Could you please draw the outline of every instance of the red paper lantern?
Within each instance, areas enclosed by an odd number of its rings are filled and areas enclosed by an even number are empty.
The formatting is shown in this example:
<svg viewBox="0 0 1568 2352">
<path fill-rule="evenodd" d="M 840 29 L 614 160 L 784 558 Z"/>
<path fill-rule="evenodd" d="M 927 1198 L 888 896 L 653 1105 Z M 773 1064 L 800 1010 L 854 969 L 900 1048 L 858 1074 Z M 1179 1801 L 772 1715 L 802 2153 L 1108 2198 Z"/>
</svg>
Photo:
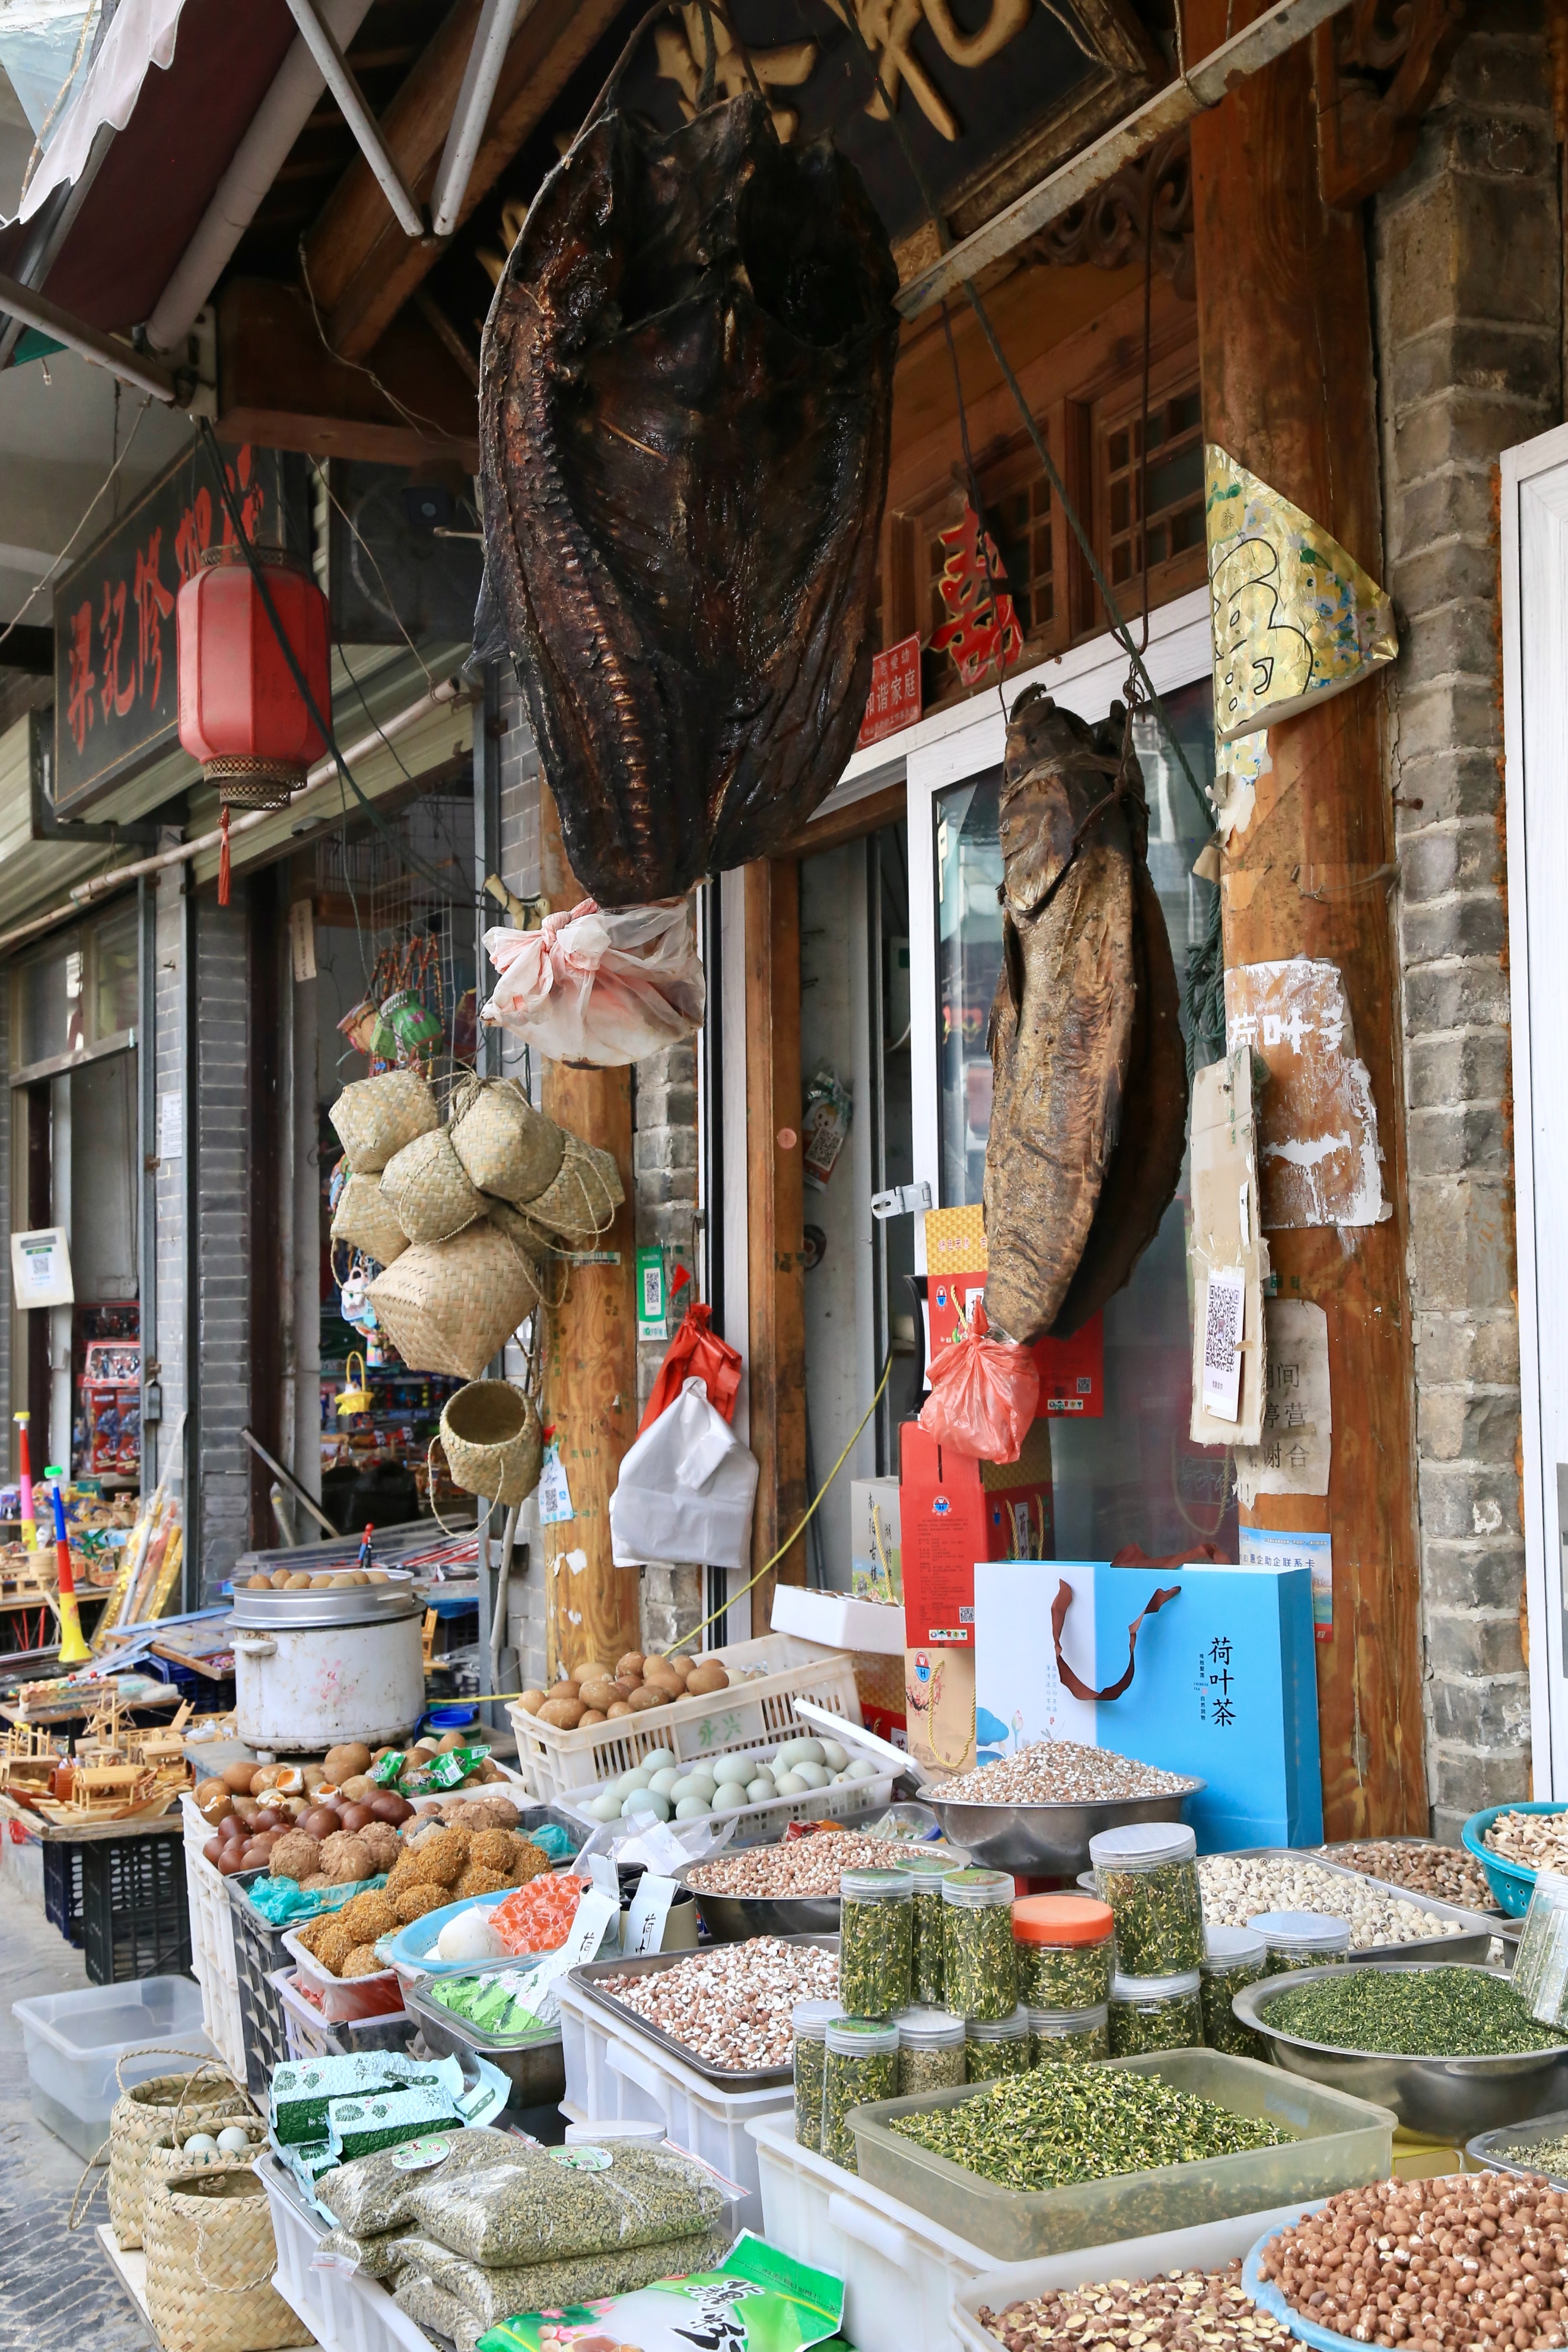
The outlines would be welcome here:
<svg viewBox="0 0 1568 2352">
<path fill-rule="evenodd" d="M 208 551 L 199 570 L 181 586 L 176 604 L 180 738 L 183 747 L 202 763 L 204 778 L 218 784 L 223 807 L 284 808 L 326 746 L 286 659 L 250 566 L 238 548 Z M 329 625 L 328 602 L 308 573 L 279 554 L 256 550 L 271 604 L 322 716 L 330 710 Z"/>
</svg>

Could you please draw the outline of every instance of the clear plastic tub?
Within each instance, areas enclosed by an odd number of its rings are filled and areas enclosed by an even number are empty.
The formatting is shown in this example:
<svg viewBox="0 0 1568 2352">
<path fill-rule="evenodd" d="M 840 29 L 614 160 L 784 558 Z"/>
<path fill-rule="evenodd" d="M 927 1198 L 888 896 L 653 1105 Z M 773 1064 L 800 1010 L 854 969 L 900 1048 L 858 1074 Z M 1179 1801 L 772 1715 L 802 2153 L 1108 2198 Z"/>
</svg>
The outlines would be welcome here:
<svg viewBox="0 0 1568 2352">
<path fill-rule="evenodd" d="M 985 2085 L 862 2105 L 851 2116 L 861 2179 L 932 2217 L 1004 2262 L 1024 2261 L 1076 2248 L 1186 2228 L 1278 2204 L 1301 2204 L 1388 2176 L 1396 2117 L 1390 2110 L 1256 2062 L 1199 2048 L 1108 2062 L 1125 2070 L 1156 2074 L 1175 2088 L 1215 2101 L 1237 2115 L 1270 2121 L 1296 2137 L 1278 2147 L 1039 2191 L 1020 2192 L 990 2182 L 887 2128 L 896 2116 L 949 2106 L 988 2092 Z"/>
<path fill-rule="evenodd" d="M 108 2137 L 110 2114 L 120 2094 L 115 2073 L 122 2053 L 134 2048 L 138 2054 L 123 2063 L 125 2088 L 161 2074 L 190 2071 L 204 2054 L 216 2054 L 203 2030 L 203 1990 L 184 1977 L 156 1977 L 33 1997 L 12 2004 L 22 2028 L 33 2105 L 41 2121 L 87 2161 Z"/>
<path fill-rule="evenodd" d="M 402 1986 L 395 1968 L 387 1968 L 364 1976 L 340 1979 L 324 1967 L 305 1947 L 295 1931 L 288 1931 L 281 1938 L 285 1948 L 294 1960 L 298 1983 L 319 2004 L 322 2017 L 329 2024 L 394 2013 L 404 2008 Z"/>
<path fill-rule="evenodd" d="M 917 2006 L 901 2013 L 894 2021 L 899 2027 L 898 2095 L 908 2096 L 924 2090 L 956 2087 L 968 2080 L 967 2063 L 967 2036 L 965 2020 L 937 2009 Z"/>
<path fill-rule="evenodd" d="M 1020 1898 L 1012 1905 L 1019 1999 L 1028 2007 L 1047 2011 L 1095 2008 L 1108 2000 L 1114 1959 L 1114 1917 L 1108 1905 L 1076 1895 L 1053 1894 Z"/>
<path fill-rule="evenodd" d="M 1207 2046 L 1237 2055 L 1268 2060 L 1268 2045 L 1233 2013 L 1234 1994 L 1264 1977 L 1269 1949 L 1265 1937 L 1250 1928 L 1216 1925 L 1206 1927 L 1204 1957 L 1200 1962 L 1200 1988 L 1204 2041 Z"/>
<path fill-rule="evenodd" d="M 796 2003 L 791 2010 L 792 2037 L 792 2071 L 797 2140 L 814 2150 L 820 2149 L 826 2048 L 825 2040 L 828 2022 L 844 2015 L 843 2004 L 832 2000 L 809 2000 Z"/>
<path fill-rule="evenodd" d="M 1050 2011 L 1028 2008 L 1032 2064 L 1091 2063 L 1109 2056 L 1108 2003 L 1102 2003 L 1092 2007 L 1072 2011 Z"/>
<path fill-rule="evenodd" d="M 1119 2057 L 1142 2056 L 1204 2043 L 1200 1972 L 1196 1969 L 1163 1977 L 1136 1978 L 1117 1973 L 1113 1976 L 1109 2012 L 1109 2036 L 1112 2053 Z"/>
</svg>

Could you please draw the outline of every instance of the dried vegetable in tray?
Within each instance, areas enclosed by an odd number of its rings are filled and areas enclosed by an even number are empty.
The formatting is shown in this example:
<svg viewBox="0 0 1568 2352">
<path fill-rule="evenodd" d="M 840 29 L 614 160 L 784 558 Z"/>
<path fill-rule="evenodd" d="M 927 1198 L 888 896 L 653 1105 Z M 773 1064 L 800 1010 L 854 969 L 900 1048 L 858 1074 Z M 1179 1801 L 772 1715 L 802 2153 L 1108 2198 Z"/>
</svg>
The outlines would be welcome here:
<svg viewBox="0 0 1568 2352">
<path fill-rule="evenodd" d="M 518 1955 L 556 1949 L 566 1940 L 583 1895 L 589 1891 L 591 1881 L 570 1873 L 538 1876 L 504 1899 L 488 1916 L 488 1924 L 507 1949 Z"/>
<path fill-rule="evenodd" d="M 988 2090 L 953 2105 L 889 2118 L 890 2130 L 998 2185 L 1027 2193 L 1287 2144 L 1294 2136 L 1263 2120 L 1245 2117 L 1209 2100 L 1177 2090 L 1156 2075 L 1104 2069 L 1047 2067 L 993 2084 Z"/>
</svg>

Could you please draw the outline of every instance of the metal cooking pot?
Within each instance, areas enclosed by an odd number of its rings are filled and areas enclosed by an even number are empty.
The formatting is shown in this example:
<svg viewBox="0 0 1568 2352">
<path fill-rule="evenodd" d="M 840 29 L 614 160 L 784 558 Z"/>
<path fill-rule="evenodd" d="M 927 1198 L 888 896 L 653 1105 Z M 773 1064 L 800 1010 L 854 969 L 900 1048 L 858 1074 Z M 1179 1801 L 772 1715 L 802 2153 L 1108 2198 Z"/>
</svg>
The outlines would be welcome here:
<svg viewBox="0 0 1568 2352">
<path fill-rule="evenodd" d="M 360 1587 L 314 1594 L 239 1594 L 233 1618 L 238 1738 L 249 1747 L 283 1754 L 319 1752 L 347 1739 L 374 1744 L 402 1739 L 416 1722 L 425 1703 L 420 1601 L 405 1591 L 390 1598 L 388 1587 Z M 269 1605 L 287 1599 L 296 1605 L 287 1612 Z M 373 1613 L 363 1603 L 368 1594 L 378 1596 Z"/>
</svg>

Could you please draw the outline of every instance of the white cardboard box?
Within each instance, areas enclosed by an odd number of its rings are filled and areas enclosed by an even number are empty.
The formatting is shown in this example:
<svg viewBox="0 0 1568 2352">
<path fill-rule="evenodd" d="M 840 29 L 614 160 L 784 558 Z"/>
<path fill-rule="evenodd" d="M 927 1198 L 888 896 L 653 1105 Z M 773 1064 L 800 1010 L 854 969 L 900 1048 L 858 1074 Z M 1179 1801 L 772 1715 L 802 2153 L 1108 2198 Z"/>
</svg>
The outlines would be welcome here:
<svg viewBox="0 0 1568 2352">
<path fill-rule="evenodd" d="M 771 1630 L 846 1651 L 902 1656 L 904 1646 L 904 1612 L 901 1607 L 854 1599 L 851 1594 L 781 1584 L 775 1587 Z"/>
</svg>

